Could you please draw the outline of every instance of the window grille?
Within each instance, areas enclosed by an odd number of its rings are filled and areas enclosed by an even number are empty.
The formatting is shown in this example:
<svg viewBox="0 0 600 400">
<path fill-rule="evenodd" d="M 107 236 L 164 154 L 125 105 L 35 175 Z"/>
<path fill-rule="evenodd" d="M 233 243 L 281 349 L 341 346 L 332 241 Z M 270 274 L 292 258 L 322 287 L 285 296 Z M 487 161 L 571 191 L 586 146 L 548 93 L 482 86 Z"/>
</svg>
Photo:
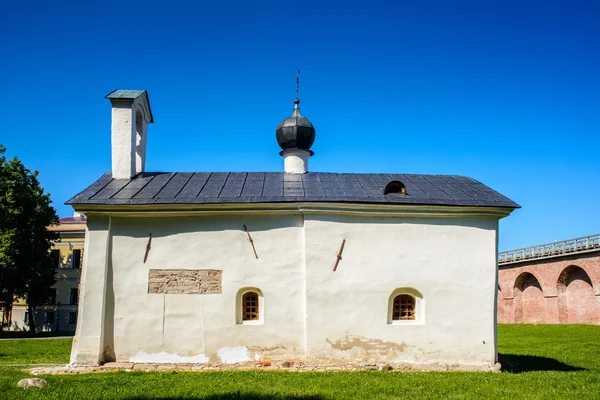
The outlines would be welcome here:
<svg viewBox="0 0 600 400">
<path fill-rule="evenodd" d="M 259 320 L 259 297 L 257 293 L 253 292 L 248 292 L 243 295 L 242 299 L 243 311 L 243 320 L 246 321 L 255 320 Z"/>
<path fill-rule="evenodd" d="M 404 295 L 399 295 L 394 298 L 392 320 L 415 320 L 415 300 L 411 295 L 402 294 Z"/>
</svg>

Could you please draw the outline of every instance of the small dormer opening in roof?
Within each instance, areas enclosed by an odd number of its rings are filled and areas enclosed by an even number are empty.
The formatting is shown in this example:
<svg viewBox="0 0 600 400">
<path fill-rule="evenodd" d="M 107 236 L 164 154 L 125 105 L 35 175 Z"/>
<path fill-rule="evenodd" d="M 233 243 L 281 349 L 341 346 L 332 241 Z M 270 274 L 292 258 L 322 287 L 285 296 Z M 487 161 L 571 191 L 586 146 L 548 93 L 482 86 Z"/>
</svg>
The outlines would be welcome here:
<svg viewBox="0 0 600 400">
<path fill-rule="evenodd" d="M 384 194 L 386 195 L 390 194 L 403 195 L 407 194 L 406 188 L 404 184 L 402 182 L 398 181 L 390 181 L 386 186 L 384 190 Z"/>
</svg>

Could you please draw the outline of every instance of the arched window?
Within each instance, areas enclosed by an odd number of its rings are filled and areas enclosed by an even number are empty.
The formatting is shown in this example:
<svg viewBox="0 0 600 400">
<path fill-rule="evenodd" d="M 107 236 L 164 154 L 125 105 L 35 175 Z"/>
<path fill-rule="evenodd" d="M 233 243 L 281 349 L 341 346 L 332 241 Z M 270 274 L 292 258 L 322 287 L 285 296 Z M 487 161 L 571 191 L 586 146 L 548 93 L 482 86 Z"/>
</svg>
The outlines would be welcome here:
<svg viewBox="0 0 600 400">
<path fill-rule="evenodd" d="M 406 294 L 402 294 L 395 297 L 393 303 L 393 310 L 392 319 L 397 321 L 402 320 L 415 320 L 415 298 L 411 296 Z"/>
<path fill-rule="evenodd" d="M 248 321 L 259 320 L 260 313 L 259 308 L 259 297 L 257 293 L 253 292 L 246 292 L 242 297 L 242 302 L 243 312 L 242 321 Z"/>
<path fill-rule="evenodd" d="M 255 287 L 245 287 L 238 290 L 236 297 L 236 324 L 241 325 L 262 325 L 264 322 L 264 297 L 262 291 Z"/>
<path fill-rule="evenodd" d="M 401 182 L 399 181 L 390 181 L 386 186 L 384 190 L 384 194 L 386 195 L 391 194 L 404 195 L 407 193 L 405 185 Z"/>
<path fill-rule="evenodd" d="M 390 295 L 388 299 L 388 308 L 387 323 L 393 325 L 421 325 L 425 323 L 425 304 L 423 295 L 416 289 L 408 287 L 395 289 Z"/>
</svg>

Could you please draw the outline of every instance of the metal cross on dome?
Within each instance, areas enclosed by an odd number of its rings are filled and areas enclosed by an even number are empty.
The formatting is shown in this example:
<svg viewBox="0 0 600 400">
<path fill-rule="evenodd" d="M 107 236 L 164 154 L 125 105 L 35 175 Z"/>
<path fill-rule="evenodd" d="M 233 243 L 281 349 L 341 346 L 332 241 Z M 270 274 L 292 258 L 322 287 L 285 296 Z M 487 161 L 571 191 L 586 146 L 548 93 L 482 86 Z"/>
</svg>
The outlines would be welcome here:
<svg viewBox="0 0 600 400">
<path fill-rule="evenodd" d="M 300 70 L 297 71 L 296 88 L 296 100 L 298 100 L 299 92 L 299 80 Z"/>
</svg>

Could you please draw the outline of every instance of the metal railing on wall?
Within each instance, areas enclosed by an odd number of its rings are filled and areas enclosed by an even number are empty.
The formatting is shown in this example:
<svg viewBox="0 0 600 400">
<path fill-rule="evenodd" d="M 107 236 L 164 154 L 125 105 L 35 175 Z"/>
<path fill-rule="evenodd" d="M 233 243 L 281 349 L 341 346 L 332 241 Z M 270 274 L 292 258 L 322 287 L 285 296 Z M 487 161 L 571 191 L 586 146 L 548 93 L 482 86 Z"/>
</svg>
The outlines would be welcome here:
<svg viewBox="0 0 600 400">
<path fill-rule="evenodd" d="M 504 264 L 523 261 L 528 259 L 547 258 L 571 253 L 592 251 L 595 250 L 600 250 L 600 234 L 597 234 L 588 236 L 556 242 L 501 252 L 498 255 L 498 264 Z"/>
</svg>

